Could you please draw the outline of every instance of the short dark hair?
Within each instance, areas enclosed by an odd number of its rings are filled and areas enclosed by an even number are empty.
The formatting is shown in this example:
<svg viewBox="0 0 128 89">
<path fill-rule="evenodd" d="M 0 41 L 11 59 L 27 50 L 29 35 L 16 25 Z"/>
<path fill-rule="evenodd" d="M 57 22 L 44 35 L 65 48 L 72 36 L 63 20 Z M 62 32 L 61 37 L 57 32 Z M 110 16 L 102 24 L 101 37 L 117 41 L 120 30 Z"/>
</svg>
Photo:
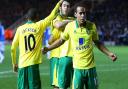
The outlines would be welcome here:
<svg viewBox="0 0 128 89">
<path fill-rule="evenodd" d="M 63 2 L 65 1 L 69 3 L 71 6 L 71 1 L 69 0 L 63 0 L 63 1 L 60 6 L 62 6 Z"/>
<path fill-rule="evenodd" d="M 39 12 L 37 8 L 31 8 L 28 12 L 26 18 L 32 20 L 33 21 L 37 19 L 37 16 L 39 16 Z"/>
<path fill-rule="evenodd" d="M 77 12 L 77 8 L 80 7 L 84 7 L 86 10 L 86 5 L 84 3 L 80 3 L 76 5 L 74 9 L 74 12 Z"/>
</svg>

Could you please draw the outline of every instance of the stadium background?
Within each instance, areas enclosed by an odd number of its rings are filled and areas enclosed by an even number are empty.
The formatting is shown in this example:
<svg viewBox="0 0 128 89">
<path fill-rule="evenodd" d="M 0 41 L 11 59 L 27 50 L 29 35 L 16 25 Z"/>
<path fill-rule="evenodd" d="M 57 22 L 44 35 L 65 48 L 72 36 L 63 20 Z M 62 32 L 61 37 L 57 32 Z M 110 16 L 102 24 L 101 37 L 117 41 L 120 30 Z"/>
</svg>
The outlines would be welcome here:
<svg viewBox="0 0 128 89">
<path fill-rule="evenodd" d="M 87 19 L 92 21 L 96 23 L 98 32 L 101 40 L 106 44 L 104 45 L 108 45 L 109 49 L 116 53 L 118 57 L 118 60 L 114 63 L 110 60 L 104 55 L 95 48 L 94 50 L 97 67 L 98 74 L 99 78 L 99 85 L 100 83 L 99 89 L 128 89 L 128 84 L 127 86 L 128 78 L 128 61 L 127 57 L 128 49 L 127 51 L 128 39 L 128 1 L 126 0 L 70 0 L 72 3 L 71 16 L 73 16 L 73 9 L 76 4 L 81 2 L 84 3 L 88 10 L 87 15 Z M 10 51 L 10 44 L 13 38 L 14 32 L 15 34 L 16 27 L 24 23 L 24 19 L 27 11 L 31 8 L 33 7 L 37 7 L 40 11 L 40 18 L 42 19 L 47 16 L 48 16 L 51 11 L 57 2 L 59 0 L 1 0 L 0 3 L 0 20 L 4 26 L 6 34 L 5 33 L 6 39 L 6 43 L 7 41 L 5 52 L 5 58 L 4 62 L 0 65 L 0 89 L 16 89 L 16 85 L 17 83 L 16 78 L 16 74 L 12 72 L 11 60 Z M 40 67 L 42 84 L 42 89 L 52 89 L 50 85 L 49 84 L 49 62 L 46 57 L 45 55 L 43 58 L 44 62 L 42 63 Z M 45 34 L 45 39 L 48 39 L 50 33 L 48 29 Z M 49 29 L 51 28 L 46 28 Z"/>
</svg>

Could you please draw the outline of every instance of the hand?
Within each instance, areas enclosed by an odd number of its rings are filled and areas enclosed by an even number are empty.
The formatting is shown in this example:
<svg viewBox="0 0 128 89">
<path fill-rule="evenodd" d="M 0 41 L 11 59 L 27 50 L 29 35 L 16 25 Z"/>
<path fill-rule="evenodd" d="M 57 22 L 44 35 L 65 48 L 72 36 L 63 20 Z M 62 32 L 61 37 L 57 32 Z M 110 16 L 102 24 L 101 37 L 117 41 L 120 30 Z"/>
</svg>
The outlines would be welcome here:
<svg viewBox="0 0 128 89">
<path fill-rule="evenodd" d="M 116 61 L 117 60 L 117 56 L 113 53 L 109 53 L 109 57 L 113 60 L 111 61 Z"/>
<path fill-rule="evenodd" d="M 14 72 L 18 72 L 18 65 L 16 64 L 13 65 L 13 70 Z"/>
<path fill-rule="evenodd" d="M 43 47 L 45 48 L 42 48 L 42 53 L 45 54 L 48 52 L 48 48 L 47 47 Z"/>
</svg>

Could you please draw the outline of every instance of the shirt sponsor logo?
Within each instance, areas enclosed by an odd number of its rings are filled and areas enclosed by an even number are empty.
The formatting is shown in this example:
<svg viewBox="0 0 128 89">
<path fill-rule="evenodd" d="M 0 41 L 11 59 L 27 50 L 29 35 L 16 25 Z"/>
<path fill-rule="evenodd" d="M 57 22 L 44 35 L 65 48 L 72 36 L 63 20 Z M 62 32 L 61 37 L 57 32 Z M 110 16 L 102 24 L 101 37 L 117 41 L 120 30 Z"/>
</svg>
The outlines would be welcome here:
<svg viewBox="0 0 128 89">
<path fill-rule="evenodd" d="M 82 50 L 90 48 L 89 45 L 85 45 L 87 46 L 80 46 L 76 47 L 76 50 Z"/>
</svg>

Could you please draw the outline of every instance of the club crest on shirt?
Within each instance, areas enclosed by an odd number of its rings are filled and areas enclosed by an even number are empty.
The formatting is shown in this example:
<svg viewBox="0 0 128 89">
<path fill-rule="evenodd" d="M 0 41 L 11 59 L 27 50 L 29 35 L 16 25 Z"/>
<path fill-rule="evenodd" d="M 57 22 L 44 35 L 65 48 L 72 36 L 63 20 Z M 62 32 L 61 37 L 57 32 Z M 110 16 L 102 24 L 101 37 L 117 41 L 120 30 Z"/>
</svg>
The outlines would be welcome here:
<svg viewBox="0 0 128 89">
<path fill-rule="evenodd" d="M 83 45 L 85 41 L 85 39 L 83 38 L 79 38 L 79 45 Z"/>
</svg>

